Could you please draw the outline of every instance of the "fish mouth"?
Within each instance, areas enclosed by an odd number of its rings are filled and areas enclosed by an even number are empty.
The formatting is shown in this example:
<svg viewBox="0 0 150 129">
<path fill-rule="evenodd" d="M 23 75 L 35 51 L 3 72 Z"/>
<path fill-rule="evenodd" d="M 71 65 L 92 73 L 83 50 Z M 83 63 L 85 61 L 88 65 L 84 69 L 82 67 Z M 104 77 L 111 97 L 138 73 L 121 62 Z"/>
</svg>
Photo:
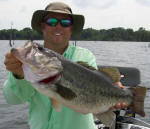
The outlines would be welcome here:
<svg viewBox="0 0 150 129">
<path fill-rule="evenodd" d="M 42 84 L 40 83 L 44 84 L 48 84 L 53 82 L 58 79 L 58 78 L 60 75 L 60 73 L 57 74 L 53 76 L 50 76 L 39 81 L 37 82 L 39 83 Z"/>
</svg>

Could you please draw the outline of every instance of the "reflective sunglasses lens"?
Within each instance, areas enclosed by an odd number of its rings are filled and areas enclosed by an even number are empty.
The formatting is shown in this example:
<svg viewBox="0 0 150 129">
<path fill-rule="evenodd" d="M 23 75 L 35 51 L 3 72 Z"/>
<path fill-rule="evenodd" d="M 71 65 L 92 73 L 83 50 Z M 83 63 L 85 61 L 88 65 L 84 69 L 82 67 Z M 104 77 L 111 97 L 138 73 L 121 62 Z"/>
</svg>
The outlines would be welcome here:
<svg viewBox="0 0 150 129">
<path fill-rule="evenodd" d="M 63 27 L 67 27 L 71 25 L 72 24 L 71 20 L 67 19 L 63 19 L 61 20 L 61 24 Z"/>
<path fill-rule="evenodd" d="M 46 20 L 46 23 L 51 26 L 56 26 L 58 22 L 58 20 L 54 18 L 50 18 Z"/>
</svg>

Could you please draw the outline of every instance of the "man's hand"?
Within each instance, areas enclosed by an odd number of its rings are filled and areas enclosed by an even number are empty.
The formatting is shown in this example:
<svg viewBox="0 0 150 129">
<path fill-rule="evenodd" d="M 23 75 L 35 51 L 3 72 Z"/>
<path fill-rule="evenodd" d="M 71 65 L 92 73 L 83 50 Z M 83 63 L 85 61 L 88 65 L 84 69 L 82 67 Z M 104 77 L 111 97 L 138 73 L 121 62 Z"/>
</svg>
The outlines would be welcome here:
<svg viewBox="0 0 150 129">
<path fill-rule="evenodd" d="M 122 103 L 118 103 L 114 106 L 110 108 L 110 110 L 117 109 L 123 109 L 127 107 L 126 103 L 124 102 Z M 122 89 L 124 88 L 124 87 L 121 82 L 117 82 L 114 84 Z M 121 77 L 123 77 L 122 75 Z"/>
<path fill-rule="evenodd" d="M 5 58 L 4 63 L 7 70 L 11 72 L 15 75 L 18 77 L 16 78 L 23 78 L 24 76 L 24 74 L 22 68 L 22 63 L 9 52 L 5 55 Z"/>
</svg>

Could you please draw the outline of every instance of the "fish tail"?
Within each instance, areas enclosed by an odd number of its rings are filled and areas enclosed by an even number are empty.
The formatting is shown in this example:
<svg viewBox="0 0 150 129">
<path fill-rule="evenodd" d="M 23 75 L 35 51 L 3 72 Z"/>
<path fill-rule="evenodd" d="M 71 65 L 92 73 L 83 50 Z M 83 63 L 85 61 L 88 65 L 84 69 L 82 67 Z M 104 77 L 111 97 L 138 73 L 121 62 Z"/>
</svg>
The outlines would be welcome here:
<svg viewBox="0 0 150 129">
<path fill-rule="evenodd" d="M 132 92 L 133 90 L 134 97 L 133 104 L 132 102 L 130 109 L 131 107 L 131 109 L 134 113 L 138 114 L 143 117 L 145 116 L 144 107 L 144 101 L 146 94 L 146 90 L 148 90 L 144 87 L 139 86 L 131 88 Z"/>
</svg>

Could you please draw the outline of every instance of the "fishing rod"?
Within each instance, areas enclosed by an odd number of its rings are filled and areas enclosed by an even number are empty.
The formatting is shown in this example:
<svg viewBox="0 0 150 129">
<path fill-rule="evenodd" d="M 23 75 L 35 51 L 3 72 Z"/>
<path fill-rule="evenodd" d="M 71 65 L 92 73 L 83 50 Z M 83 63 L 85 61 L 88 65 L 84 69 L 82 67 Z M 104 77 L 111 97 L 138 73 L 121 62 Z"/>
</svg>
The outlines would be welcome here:
<svg viewBox="0 0 150 129">
<path fill-rule="evenodd" d="M 13 26 L 13 22 L 11 22 L 11 26 L 9 38 L 9 45 L 11 48 L 14 44 L 14 39 Z"/>
</svg>

